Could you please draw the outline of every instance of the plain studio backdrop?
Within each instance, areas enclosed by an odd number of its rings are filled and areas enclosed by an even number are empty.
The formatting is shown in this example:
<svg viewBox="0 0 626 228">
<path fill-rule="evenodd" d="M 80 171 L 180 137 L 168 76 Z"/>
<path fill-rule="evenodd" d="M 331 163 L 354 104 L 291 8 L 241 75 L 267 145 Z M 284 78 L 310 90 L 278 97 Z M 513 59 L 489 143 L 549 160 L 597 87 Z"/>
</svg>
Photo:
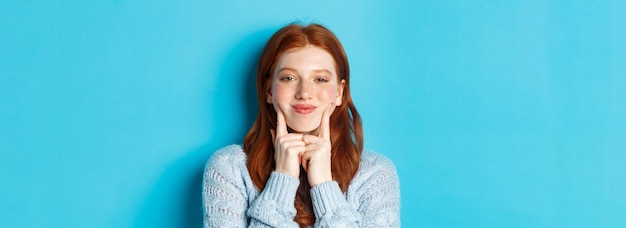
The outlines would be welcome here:
<svg viewBox="0 0 626 228">
<path fill-rule="evenodd" d="M 366 147 L 388 156 L 396 164 L 401 184 L 401 219 L 404 227 L 626 227 L 626 13 L 626 1 L 446 1 L 149 1 L 145 0 L 73 1 L 25 1 L 0 2 L 0 227 L 198 227 L 202 225 L 201 182 L 205 162 L 217 148 L 241 142 L 256 115 L 254 72 L 260 51 L 271 34 L 285 24 L 295 21 L 322 23 L 336 33 L 344 45 L 351 65 L 353 98 L 364 120 Z"/>
</svg>

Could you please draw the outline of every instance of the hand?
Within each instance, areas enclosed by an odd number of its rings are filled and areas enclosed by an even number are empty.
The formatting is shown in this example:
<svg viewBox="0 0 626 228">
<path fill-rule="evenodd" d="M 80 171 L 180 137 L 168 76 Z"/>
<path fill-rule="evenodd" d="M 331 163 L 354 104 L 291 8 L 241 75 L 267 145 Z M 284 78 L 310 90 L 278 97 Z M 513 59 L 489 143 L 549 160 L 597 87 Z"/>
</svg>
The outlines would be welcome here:
<svg viewBox="0 0 626 228">
<path fill-rule="evenodd" d="M 274 144 L 275 152 L 274 150 L 275 167 L 275 171 L 287 174 L 292 176 L 298 178 L 300 174 L 300 169 L 301 161 L 300 156 L 305 150 L 305 143 L 303 139 L 304 134 L 294 133 L 288 133 L 286 122 L 284 115 L 280 109 L 276 107 L 277 115 L 277 130 L 271 130 L 272 137 Z"/>
<path fill-rule="evenodd" d="M 335 108 L 335 104 L 330 104 L 324 112 L 321 121 L 317 136 L 311 135 L 304 135 L 302 138 L 305 144 L 305 149 L 301 156 L 301 163 L 308 176 L 308 180 L 311 187 L 332 180 L 331 159 L 330 123 L 330 118 Z"/>
</svg>

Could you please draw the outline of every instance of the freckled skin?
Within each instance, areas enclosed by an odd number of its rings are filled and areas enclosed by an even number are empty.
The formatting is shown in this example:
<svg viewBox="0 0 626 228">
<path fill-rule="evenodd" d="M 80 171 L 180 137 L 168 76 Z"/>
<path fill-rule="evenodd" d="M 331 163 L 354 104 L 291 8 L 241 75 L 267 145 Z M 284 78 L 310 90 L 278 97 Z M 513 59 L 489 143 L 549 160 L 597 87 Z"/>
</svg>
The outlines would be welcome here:
<svg viewBox="0 0 626 228">
<path fill-rule="evenodd" d="M 329 104 L 333 103 L 337 106 L 341 105 L 341 95 L 343 91 L 344 81 L 338 82 L 338 76 L 335 69 L 335 62 L 331 55 L 323 49 L 309 45 L 304 47 L 285 52 L 278 61 L 273 73 L 271 93 L 267 96 L 267 102 L 273 104 L 276 109 L 280 109 L 284 114 L 287 122 L 287 126 L 297 132 L 313 134 L 318 132 L 323 111 Z M 317 107 L 312 113 L 304 115 L 297 113 L 292 106 L 298 104 L 309 104 Z"/>
<path fill-rule="evenodd" d="M 330 118 L 336 106 L 340 106 L 345 80 L 339 81 L 335 68 L 335 61 L 329 53 L 322 49 L 309 45 L 304 47 L 287 51 L 281 56 L 276 65 L 276 69 L 272 76 L 272 88 L 267 98 L 267 102 L 273 104 L 277 115 L 277 128 L 271 131 L 274 144 L 275 171 L 296 177 L 300 176 L 300 165 L 304 168 L 311 187 L 332 180 L 331 161 Z M 289 132 L 288 127 L 293 131 Z"/>
</svg>

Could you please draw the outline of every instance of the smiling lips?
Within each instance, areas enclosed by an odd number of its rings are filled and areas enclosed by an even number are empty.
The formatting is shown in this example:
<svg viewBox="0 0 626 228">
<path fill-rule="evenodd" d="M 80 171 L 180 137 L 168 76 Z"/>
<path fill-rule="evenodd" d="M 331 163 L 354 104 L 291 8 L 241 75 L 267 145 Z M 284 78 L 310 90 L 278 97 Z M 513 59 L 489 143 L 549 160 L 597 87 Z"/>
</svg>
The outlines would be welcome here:
<svg viewBox="0 0 626 228">
<path fill-rule="evenodd" d="M 312 105 L 306 104 L 295 104 L 297 105 L 292 105 L 292 107 L 297 113 L 302 114 L 308 114 L 314 112 L 317 107 Z"/>
</svg>

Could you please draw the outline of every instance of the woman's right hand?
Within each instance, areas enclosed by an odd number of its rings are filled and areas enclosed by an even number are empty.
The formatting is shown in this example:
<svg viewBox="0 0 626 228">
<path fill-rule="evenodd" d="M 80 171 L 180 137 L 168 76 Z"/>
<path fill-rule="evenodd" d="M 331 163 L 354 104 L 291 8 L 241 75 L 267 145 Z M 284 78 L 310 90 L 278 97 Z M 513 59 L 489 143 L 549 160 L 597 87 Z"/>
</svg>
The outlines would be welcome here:
<svg viewBox="0 0 626 228">
<path fill-rule="evenodd" d="M 275 171 L 282 173 L 298 178 L 300 174 L 301 159 L 300 156 L 305 150 L 305 143 L 303 140 L 303 134 L 297 133 L 288 133 L 285 117 L 281 110 L 277 107 L 277 130 L 271 130 L 275 150 L 274 152 L 275 166 Z"/>
</svg>

